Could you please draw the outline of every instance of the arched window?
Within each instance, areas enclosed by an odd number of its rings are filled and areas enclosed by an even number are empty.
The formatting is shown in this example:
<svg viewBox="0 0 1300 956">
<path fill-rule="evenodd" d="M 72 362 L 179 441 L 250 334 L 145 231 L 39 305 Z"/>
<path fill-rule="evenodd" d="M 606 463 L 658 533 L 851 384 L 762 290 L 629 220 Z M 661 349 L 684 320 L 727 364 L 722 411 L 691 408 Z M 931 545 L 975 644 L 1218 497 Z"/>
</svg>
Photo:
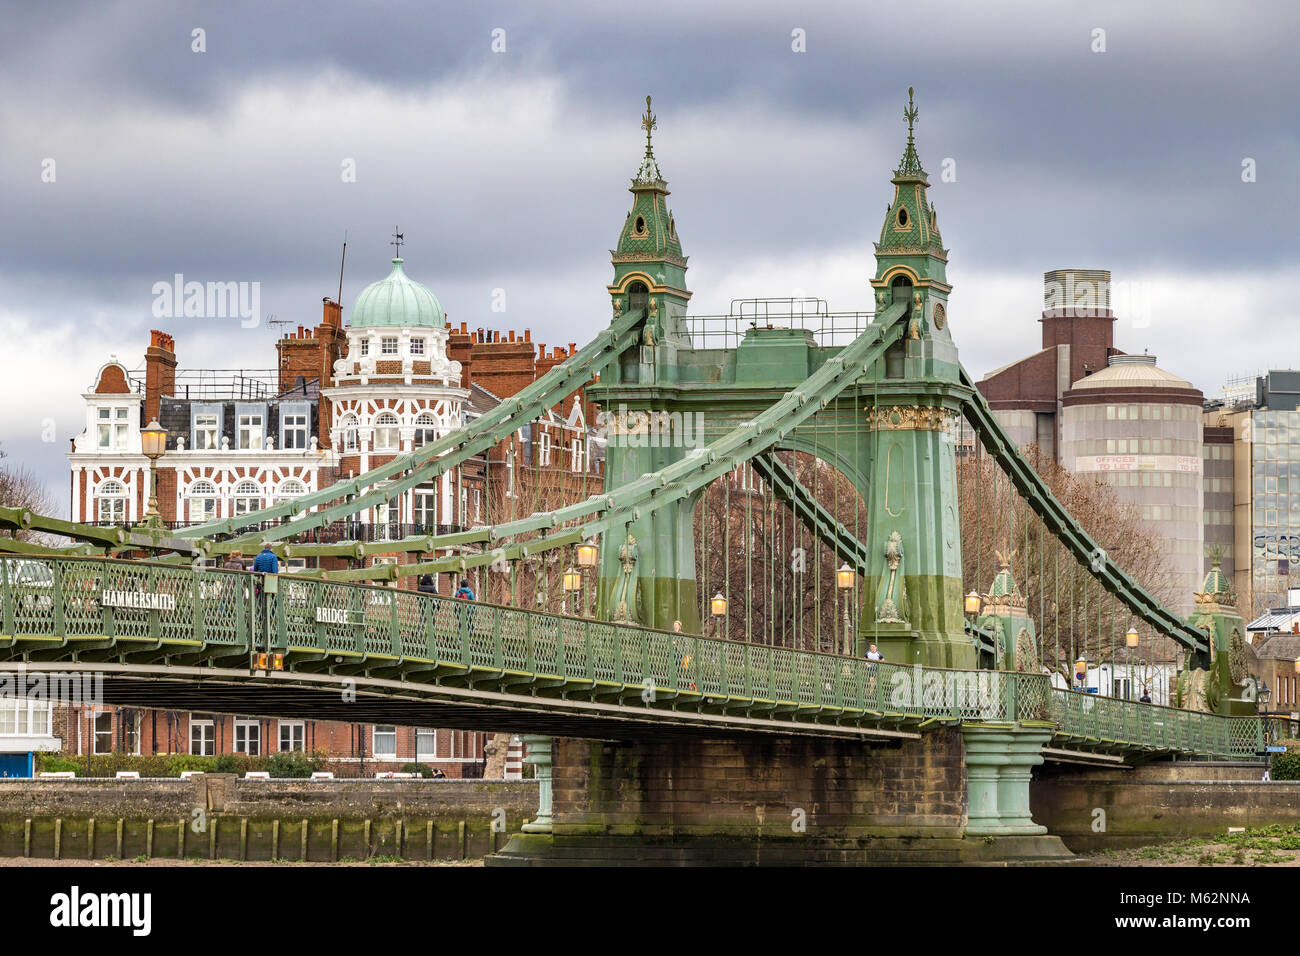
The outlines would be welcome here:
<svg viewBox="0 0 1300 956">
<path fill-rule="evenodd" d="M 97 523 L 122 524 L 126 521 L 127 490 L 120 481 L 110 479 L 101 483 L 96 494 Z"/>
<path fill-rule="evenodd" d="M 198 480 L 191 484 L 188 492 L 189 502 L 189 517 L 191 522 L 198 523 L 209 521 L 217 518 L 217 507 L 216 489 L 213 483 L 207 480 Z"/>
<path fill-rule="evenodd" d="M 287 479 L 281 483 L 276 499 L 277 504 L 300 496 L 306 493 L 306 489 L 302 482 L 296 479 Z"/>
<path fill-rule="evenodd" d="M 375 419 L 375 436 L 374 447 L 376 451 L 396 451 L 399 447 L 400 434 L 397 416 L 390 412 L 381 412 Z"/>
<path fill-rule="evenodd" d="M 233 514 L 237 516 L 246 514 L 262 508 L 262 500 L 261 489 L 255 481 L 245 480 L 238 483 L 234 490 L 234 505 Z"/>
<path fill-rule="evenodd" d="M 340 429 L 342 436 L 342 440 L 343 450 L 353 452 L 358 449 L 358 423 L 356 417 L 350 414 L 344 416 L 340 423 Z"/>
<path fill-rule="evenodd" d="M 432 413 L 423 412 L 416 419 L 415 443 L 416 447 L 434 440 L 436 436 L 436 422 Z"/>
<path fill-rule="evenodd" d="M 628 293 L 629 311 L 647 308 L 649 288 L 641 281 L 635 281 L 628 286 Z"/>
</svg>

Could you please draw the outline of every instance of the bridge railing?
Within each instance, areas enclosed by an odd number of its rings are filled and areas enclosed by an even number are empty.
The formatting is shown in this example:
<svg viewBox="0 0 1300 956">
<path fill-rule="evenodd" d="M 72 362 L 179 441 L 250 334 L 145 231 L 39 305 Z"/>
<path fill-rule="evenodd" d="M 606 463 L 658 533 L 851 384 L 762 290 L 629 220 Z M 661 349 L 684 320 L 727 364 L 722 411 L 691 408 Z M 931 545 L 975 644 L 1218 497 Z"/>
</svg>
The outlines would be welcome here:
<svg viewBox="0 0 1300 956">
<path fill-rule="evenodd" d="M 303 651 L 475 672 L 486 682 L 515 675 L 566 688 L 654 703 L 672 697 L 679 706 L 720 706 L 754 712 L 797 712 L 802 719 L 868 721 L 889 714 L 924 719 L 992 721 L 1041 720 L 1055 724 L 1058 736 L 1098 749 L 1151 749 L 1230 757 L 1255 756 L 1264 746 L 1265 721 L 1255 718 L 1228 718 L 1053 688 L 1045 675 L 1000 671 L 926 668 L 692 635 L 455 599 L 409 591 L 279 575 L 276 593 L 259 596 L 262 577 L 248 573 L 92 558 L 35 558 L 0 556 L 0 652 L 21 653 L 20 640 L 40 639 L 42 649 L 90 640 L 112 643 L 116 654 L 156 653 L 162 642 L 183 642 L 186 654 L 205 649 Z"/>
</svg>

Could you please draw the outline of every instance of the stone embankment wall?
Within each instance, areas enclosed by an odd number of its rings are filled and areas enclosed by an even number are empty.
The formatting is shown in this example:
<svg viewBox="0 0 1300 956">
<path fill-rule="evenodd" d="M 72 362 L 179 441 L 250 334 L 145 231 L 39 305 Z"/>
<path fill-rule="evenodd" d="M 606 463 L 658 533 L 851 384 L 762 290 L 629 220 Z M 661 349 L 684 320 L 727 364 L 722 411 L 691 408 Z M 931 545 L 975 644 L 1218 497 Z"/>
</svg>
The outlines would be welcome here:
<svg viewBox="0 0 1300 956">
<path fill-rule="evenodd" d="M 0 780 L 0 856 L 58 858 L 67 860 L 157 858 L 317 861 L 395 857 L 412 860 L 481 858 L 504 844 L 508 836 L 537 813 L 537 787 L 534 781 L 430 780 L 244 780 L 231 775 L 209 774 L 185 780 L 163 779 L 117 780 L 88 779 Z"/>
</svg>

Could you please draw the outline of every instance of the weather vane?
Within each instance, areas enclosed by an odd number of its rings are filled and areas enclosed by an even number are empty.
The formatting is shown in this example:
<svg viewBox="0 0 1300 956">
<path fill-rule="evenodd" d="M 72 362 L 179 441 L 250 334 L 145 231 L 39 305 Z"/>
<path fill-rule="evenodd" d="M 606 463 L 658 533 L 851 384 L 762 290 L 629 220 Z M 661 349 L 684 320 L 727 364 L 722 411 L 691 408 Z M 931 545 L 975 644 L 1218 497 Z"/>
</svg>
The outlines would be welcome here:
<svg viewBox="0 0 1300 956">
<path fill-rule="evenodd" d="M 651 96 L 647 94 L 646 101 L 646 111 L 642 118 L 641 125 L 646 130 L 647 142 L 647 151 L 651 150 L 651 134 L 653 130 L 657 128 L 656 118 L 651 111 Z"/>
<path fill-rule="evenodd" d="M 389 243 L 395 246 L 396 253 L 395 258 L 401 258 L 400 247 L 404 240 L 403 234 L 399 231 L 397 231 L 399 227 L 395 226 L 395 230 L 394 234 L 395 240 Z"/>
</svg>

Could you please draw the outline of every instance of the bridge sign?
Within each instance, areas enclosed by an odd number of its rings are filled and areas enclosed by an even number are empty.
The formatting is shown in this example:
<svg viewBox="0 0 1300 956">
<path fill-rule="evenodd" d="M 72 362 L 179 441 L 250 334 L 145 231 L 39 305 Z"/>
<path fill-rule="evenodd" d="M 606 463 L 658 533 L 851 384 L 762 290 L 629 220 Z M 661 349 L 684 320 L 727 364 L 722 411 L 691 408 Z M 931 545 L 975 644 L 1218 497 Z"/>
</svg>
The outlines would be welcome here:
<svg viewBox="0 0 1300 956">
<path fill-rule="evenodd" d="M 100 602 L 102 606 L 141 610 L 154 610 L 171 611 L 175 609 L 175 597 L 171 594 L 136 591 L 118 591 L 104 590 L 101 594 Z"/>
<path fill-rule="evenodd" d="M 318 623 L 333 624 L 356 624 L 363 623 L 352 618 L 353 612 L 346 608 L 318 606 L 315 613 L 315 619 Z"/>
</svg>

